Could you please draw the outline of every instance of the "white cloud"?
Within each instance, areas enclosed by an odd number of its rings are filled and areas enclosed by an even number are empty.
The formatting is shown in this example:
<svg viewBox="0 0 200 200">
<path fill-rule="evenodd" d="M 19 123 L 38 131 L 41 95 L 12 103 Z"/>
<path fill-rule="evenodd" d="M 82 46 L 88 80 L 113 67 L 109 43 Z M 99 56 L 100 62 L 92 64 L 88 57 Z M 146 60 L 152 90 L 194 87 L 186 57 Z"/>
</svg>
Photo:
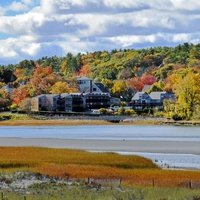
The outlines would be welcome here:
<svg viewBox="0 0 200 200">
<path fill-rule="evenodd" d="M 114 7 L 129 8 L 138 8 L 143 5 L 145 4 L 140 0 L 133 0 L 135 1 L 131 0 L 122 0 L 124 1 L 120 0 L 113 0 L 115 1 L 111 0 L 105 0 L 103 1 L 106 6 L 109 7 Z"/>
<path fill-rule="evenodd" d="M 132 45 L 140 43 L 144 43 L 148 42 L 153 43 L 156 41 L 156 37 L 158 36 L 151 34 L 153 35 L 128 35 L 128 36 L 126 35 L 114 37 L 106 38 L 106 40 L 110 41 L 119 45 L 120 45 L 125 48 L 126 47 L 132 46 Z"/>
<path fill-rule="evenodd" d="M 6 33 L 15 35 L 18 34 L 25 34 L 29 33 L 30 34 L 34 32 L 34 30 L 35 30 L 42 25 L 45 20 L 44 16 L 43 14 L 39 14 L 33 13 L 29 12 L 31 13 L 27 13 L 14 16 L 1 16 L 0 19 L 0 29 L 2 33 Z"/>
<path fill-rule="evenodd" d="M 173 5 L 176 9 L 189 10 L 191 11 L 196 10 L 200 10 L 200 1 L 198 0 L 171 0 L 171 1 Z"/>
<path fill-rule="evenodd" d="M 12 57 L 10 58 L 16 57 L 20 57 L 21 55 L 28 56 L 34 56 L 39 52 L 41 45 L 37 43 L 34 37 L 32 36 L 21 36 L 23 37 L 15 38 L 10 38 L 2 40 L 0 40 L 0 51 L 1 57 L 5 58 Z"/>
<path fill-rule="evenodd" d="M 172 45 L 184 42 L 199 42 L 200 35 L 199 31 L 200 21 L 200 13 L 197 12 L 200 7 L 200 0 L 150 0 L 146 1 L 142 0 L 40 0 L 36 6 L 36 0 L 13 0 L 9 5 L 0 8 L 0 65 L 3 57 L 6 57 L 18 60 L 22 58 L 41 57 L 61 50 L 65 54 L 69 51 L 77 53 L 78 51 L 84 52 L 104 49 L 133 47 L 137 46 L 154 45 Z M 9 16 L 10 11 L 12 15 Z"/>
</svg>

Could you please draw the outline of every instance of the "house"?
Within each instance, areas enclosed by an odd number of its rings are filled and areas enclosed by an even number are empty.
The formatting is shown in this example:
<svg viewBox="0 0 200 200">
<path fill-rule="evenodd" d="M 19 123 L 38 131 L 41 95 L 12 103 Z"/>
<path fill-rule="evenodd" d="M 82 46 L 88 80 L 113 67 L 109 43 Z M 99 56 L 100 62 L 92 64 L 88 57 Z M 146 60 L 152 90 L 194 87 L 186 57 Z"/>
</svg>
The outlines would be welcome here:
<svg viewBox="0 0 200 200">
<path fill-rule="evenodd" d="M 72 111 L 77 112 L 83 112 L 84 110 L 84 106 L 85 108 L 84 103 L 84 101 L 83 94 L 79 93 L 73 93 L 71 94 L 72 100 Z"/>
<path fill-rule="evenodd" d="M 60 95 L 58 94 L 47 94 L 45 95 L 46 99 L 46 107 L 47 111 L 56 111 L 58 107 L 58 103 L 60 99 Z"/>
<path fill-rule="evenodd" d="M 60 95 L 54 94 L 43 94 L 45 95 L 40 95 L 32 98 L 31 101 L 31 110 L 34 111 L 56 111 L 58 108 L 58 103 L 60 99 Z"/>
<path fill-rule="evenodd" d="M 112 97 L 111 96 L 110 103 L 112 105 L 109 105 L 113 107 L 114 106 L 120 106 L 121 105 L 121 101 L 120 98 Z"/>
<path fill-rule="evenodd" d="M 173 93 L 168 93 L 164 91 L 160 91 L 162 92 L 152 92 L 149 94 L 145 92 L 137 92 L 133 97 L 131 101 L 131 104 L 134 109 L 140 111 L 138 110 L 150 109 L 148 110 L 154 109 L 163 110 L 163 103 L 165 99 L 169 99 L 174 100 L 175 98 Z"/>
<path fill-rule="evenodd" d="M 10 95 L 12 95 L 13 91 L 14 88 L 13 88 L 12 84 L 8 84 L 4 86 L 3 85 L 2 90 L 4 90 L 6 92 Z"/>
<path fill-rule="evenodd" d="M 36 112 L 38 111 L 42 111 L 46 110 L 46 99 L 45 95 L 38 95 L 40 96 L 33 97 L 31 100 L 31 111 L 36 111 Z"/>
<path fill-rule="evenodd" d="M 84 103 L 85 110 L 98 109 L 102 108 L 106 108 L 110 107 L 111 103 L 111 101 L 110 103 L 111 98 L 109 93 L 85 93 L 84 95 L 83 93 L 84 99 L 84 101 L 85 105 Z"/>
<path fill-rule="evenodd" d="M 105 87 L 103 88 L 103 84 L 99 85 L 101 84 L 98 85 L 93 82 L 93 80 L 87 77 L 79 77 L 78 79 L 77 77 L 77 82 L 79 87 L 80 93 L 92 93 L 94 92 L 99 93 L 103 93 L 105 92 L 101 90 L 100 87 L 102 88 L 105 89 Z"/>
<path fill-rule="evenodd" d="M 58 101 L 60 104 L 60 109 L 59 109 L 60 111 L 71 112 L 72 110 L 72 95 L 67 93 L 64 93 L 60 95 L 61 99 L 60 97 L 60 101 Z"/>
</svg>

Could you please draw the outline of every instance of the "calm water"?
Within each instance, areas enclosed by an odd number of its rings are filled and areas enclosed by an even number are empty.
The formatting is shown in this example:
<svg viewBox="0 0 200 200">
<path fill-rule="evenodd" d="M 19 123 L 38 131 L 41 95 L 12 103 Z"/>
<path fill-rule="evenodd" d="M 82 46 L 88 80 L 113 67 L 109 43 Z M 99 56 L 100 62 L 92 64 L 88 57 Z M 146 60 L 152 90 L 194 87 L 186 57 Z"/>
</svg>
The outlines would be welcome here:
<svg viewBox="0 0 200 200">
<path fill-rule="evenodd" d="M 152 141 L 181 141 L 200 142 L 200 127 L 190 127 L 168 126 L 120 126 L 113 126 L 59 126 L 49 127 L 45 126 L 39 127 L 27 127 L 23 126 L 17 127 L 0 127 L 0 138 L 6 137 L 13 138 L 46 138 L 69 139 L 80 139 L 117 140 Z M 200 156 L 191 154 L 174 154 L 139 152 L 117 152 L 123 154 L 135 154 L 143 156 L 153 160 L 159 165 L 164 167 L 189 168 L 193 168 L 200 169 Z"/>
<path fill-rule="evenodd" d="M 161 141 L 200 141 L 200 127 L 190 127 L 168 126 L 118 126 L 113 126 L 55 126 L 51 127 L 49 126 L 33 127 L 29 126 L 29 127 L 24 126 L 14 127 L 0 127 L 0 137 L 10 137 L 31 138 L 47 138 L 70 139 L 88 139 L 111 140 L 138 140 Z"/>
</svg>

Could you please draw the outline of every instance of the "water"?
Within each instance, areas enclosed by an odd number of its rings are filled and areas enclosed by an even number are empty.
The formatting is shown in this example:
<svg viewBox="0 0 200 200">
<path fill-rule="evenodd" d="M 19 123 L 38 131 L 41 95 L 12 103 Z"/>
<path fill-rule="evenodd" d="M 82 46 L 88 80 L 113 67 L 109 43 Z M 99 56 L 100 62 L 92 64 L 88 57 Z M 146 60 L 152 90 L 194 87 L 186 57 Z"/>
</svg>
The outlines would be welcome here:
<svg viewBox="0 0 200 200">
<path fill-rule="evenodd" d="M 48 126 L 42 126 L 38 127 L 32 126 L 23 126 L 11 127 L 13 126 L 5 127 L 0 127 L 0 137 L 10 137 L 31 138 L 46 138 L 69 139 L 87 139 L 110 140 L 134 140 L 151 141 L 200 141 L 200 127 L 190 127 L 168 126 L 118 126 L 113 126 Z"/>
<path fill-rule="evenodd" d="M 186 145 L 187 142 L 194 143 L 199 143 L 199 149 L 200 147 L 200 127 L 191 127 L 169 126 L 125 126 L 116 125 L 112 126 L 52 126 L 48 127 L 48 126 L 33 127 L 29 126 L 7 127 L 0 127 L 0 138 L 39 138 L 62 139 L 82 139 L 84 144 L 84 139 L 91 140 L 121 141 L 138 141 L 157 142 L 161 141 L 168 142 L 177 142 L 177 146 L 181 142 L 185 142 Z M 152 160 L 162 167 L 167 168 L 185 168 L 200 169 L 200 155 L 196 155 L 189 153 L 162 153 L 157 152 L 153 153 L 147 152 L 122 152 L 114 150 L 121 154 L 134 154 L 138 155 L 143 156 Z"/>
<path fill-rule="evenodd" d="M 130 155 L 137 155 L 151 159 L 154 162 L 159 166 L 163 168 L 176 168 L 181 169 L 179 168 L 186 169 L 200 169 L 200 157 L 199 155 L 187 154 L 174 154 L 152 153 L 134 152 L 117 152 L 117 153 L 125 155 L 129 154 Z"/>
</svg>

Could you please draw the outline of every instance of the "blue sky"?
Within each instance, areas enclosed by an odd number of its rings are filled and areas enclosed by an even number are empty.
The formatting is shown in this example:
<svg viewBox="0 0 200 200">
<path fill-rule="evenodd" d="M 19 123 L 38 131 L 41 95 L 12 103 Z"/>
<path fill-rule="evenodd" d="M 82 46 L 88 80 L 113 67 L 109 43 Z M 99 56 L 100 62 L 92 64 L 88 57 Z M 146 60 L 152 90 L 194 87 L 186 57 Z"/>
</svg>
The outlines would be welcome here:
<svg viewBox="0 0 200 200">
<path fill-rule="evenodd" d="M 0 0 L 0 64 L 16 63 L 24 59 L 36 59 L 41 57 L 54 55 L 63 56 L 68 52 L 76 53 L 81 52 L 88 52 L 102 50 L 109 50 L 123 48 L 144 48 L 154 46 L 174 46 L 185 42 L 196 43 L 200 42 L 200 0 L 118 0 Z"/>
</svg>

